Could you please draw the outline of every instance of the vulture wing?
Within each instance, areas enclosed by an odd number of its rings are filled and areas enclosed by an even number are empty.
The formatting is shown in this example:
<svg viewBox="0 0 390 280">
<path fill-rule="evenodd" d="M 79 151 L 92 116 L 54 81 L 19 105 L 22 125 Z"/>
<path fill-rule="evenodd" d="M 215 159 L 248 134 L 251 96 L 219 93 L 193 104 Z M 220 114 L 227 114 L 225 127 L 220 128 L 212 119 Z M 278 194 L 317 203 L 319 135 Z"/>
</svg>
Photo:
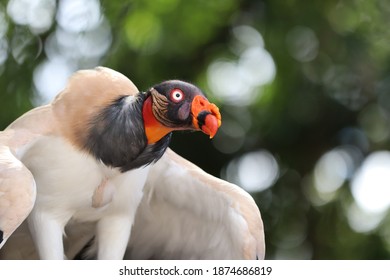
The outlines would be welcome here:
<svg viewBox="0 0 390 280">
<path fill-rule="evenodd" d="M 7 239 L 29 214 L 34 204 L 36 191 L 33 177 L 29 170 L 15 157 L 9 147 L 0 145 L 0 248 L 4 245 Z"/>
<path fill-rule="evenodd" d="M 212 176 L 170 150 L 167 150 L 164 156 L 151 169 L 144 191 L 144 197 L 138 210 L 127 252 L 125 257 L 131 259 L 263 259 L 265 252 L 263 224 L 259 210 L 251 196 L 243 190 L 237 186 Z"/>
<path fill-rule="evenodd" d="M 47 133 L 51 128 L 50 121 L 50 108 L 46 106 L 31 111 L 21 117 L 4 130 L 0 132 L 0 247 L 1 249 L 7 240 L 29 214 L 34 204 L 36 195 L 36 187 L 33 175 L 19 159 L 23 157 L 24 152 L 43 134 Z"/>
</svg>

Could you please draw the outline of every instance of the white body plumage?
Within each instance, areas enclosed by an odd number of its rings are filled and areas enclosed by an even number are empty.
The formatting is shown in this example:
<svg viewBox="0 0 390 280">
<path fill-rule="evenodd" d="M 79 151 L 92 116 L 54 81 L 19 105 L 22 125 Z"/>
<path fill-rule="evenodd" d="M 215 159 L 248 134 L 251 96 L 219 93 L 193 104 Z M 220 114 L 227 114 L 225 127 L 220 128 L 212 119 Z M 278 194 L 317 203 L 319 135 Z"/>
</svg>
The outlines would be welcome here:
<svg viewBox="0 0 390 280">
<path fill-rule="evenodd" d="M 97 222 L 97 235 L 99 247 L 98 259 L 122 259 L 125 251 L 136 211 L 143 194 L 142 190 L 145 183 L 149 167 L 141 168 L 122 173 L 118 170 L 106 166 L 88 154 L 80 152 L 59 137 L 43 137 L 35 142 L 20 159 L 32 173 L 37 184 L 37 198 L 32 212 L 28 218 L 30 229 L 38 248 L 41 258 L 48 259 L 62 259 L 64 255 L 62 243 L 62 234 L 67 223 L 72 220 L 76 222 Z M 102 201 L 98 205 L 94 205 L 94 199 Z"/>
</svg>

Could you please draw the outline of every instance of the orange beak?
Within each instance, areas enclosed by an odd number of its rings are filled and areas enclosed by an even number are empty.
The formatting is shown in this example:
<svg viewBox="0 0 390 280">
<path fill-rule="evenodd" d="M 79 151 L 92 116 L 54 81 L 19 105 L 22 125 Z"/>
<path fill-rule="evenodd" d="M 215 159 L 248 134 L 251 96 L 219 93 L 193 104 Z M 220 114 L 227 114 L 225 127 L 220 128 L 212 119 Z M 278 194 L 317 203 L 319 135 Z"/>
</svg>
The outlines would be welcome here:
<svg viewBox="0 0 390 280">
<path fill-rule="evenodd" d="M 193 120 L 193 124 L 195 129 L 203 131 L 206 134 L 213 138 L 217 132 L 218 129 L 221 125 L 221 115 L 218 107 L 214 104 L 209 102 L 205 97 L 201 95 L 196 95 L 192 102 L 191 109 Z"/>
</svg>

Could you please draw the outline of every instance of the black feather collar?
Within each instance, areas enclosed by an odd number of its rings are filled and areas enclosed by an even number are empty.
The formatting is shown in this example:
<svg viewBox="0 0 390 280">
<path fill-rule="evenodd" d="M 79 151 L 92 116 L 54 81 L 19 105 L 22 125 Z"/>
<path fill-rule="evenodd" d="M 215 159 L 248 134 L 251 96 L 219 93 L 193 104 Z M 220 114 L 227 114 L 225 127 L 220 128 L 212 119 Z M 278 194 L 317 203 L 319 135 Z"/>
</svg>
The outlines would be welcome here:
<svg viewBox="0 0 390 280">
<path fill-rule="evenodd" d="M 87 139 L 84 148 L 97 159 L 102 161 L 106 165 L 112 167 L 120 168 L 121 172 L 124 172 L 150 164 L 160 159 L 169 145 L 171 137 L 171 132 L 154 144 L 147 144 L 147 139 L 145 134 L 144 123 L 142 115 L 143 104 L 146 98 L 146 94 L 140 93 L 135 96 L 122 96 L 115 100 L 108 106 L 102 109 L 98 115 L 90 122 Z"/>
</svg>

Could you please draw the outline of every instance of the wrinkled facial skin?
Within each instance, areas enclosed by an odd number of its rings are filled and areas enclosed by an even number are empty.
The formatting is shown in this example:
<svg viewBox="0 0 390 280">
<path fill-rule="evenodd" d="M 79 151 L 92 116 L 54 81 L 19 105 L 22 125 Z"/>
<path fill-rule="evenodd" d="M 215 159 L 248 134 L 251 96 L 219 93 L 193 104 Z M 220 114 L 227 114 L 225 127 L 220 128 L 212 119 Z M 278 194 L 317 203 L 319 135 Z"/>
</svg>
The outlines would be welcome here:
<svg viewBox="0 0 390 280">
<path fill-rule="evenodd" d="M 153 87 L 155 90 L 162 95 L 164 95 L 168 102 L 168 108 L 166 117 L 174 124 L 178 126 L 185 126 L 189 127 L 192 125 L 191 106 L 193 100 L 196 95 L 201 95 L 206 98 L 200 89 L 195 86 L 191 84 L 180 81 L 167 81 Z"/>
<path fill-rule="evenodd" d="M 181 130 L 186 129 L 201 130 L 212 138 L 216 133 L 221 124 L 221 116 L 217 106 L 209 102 L 204 94 L 200 89 L 193 85 L 182 81 L 173 80 L 164 82 L 153 87 L 150 91 L 152 93 L 154 105 L 156 109 L 154 112 L 158 120 L 166 126 Z"/>
</svg>

